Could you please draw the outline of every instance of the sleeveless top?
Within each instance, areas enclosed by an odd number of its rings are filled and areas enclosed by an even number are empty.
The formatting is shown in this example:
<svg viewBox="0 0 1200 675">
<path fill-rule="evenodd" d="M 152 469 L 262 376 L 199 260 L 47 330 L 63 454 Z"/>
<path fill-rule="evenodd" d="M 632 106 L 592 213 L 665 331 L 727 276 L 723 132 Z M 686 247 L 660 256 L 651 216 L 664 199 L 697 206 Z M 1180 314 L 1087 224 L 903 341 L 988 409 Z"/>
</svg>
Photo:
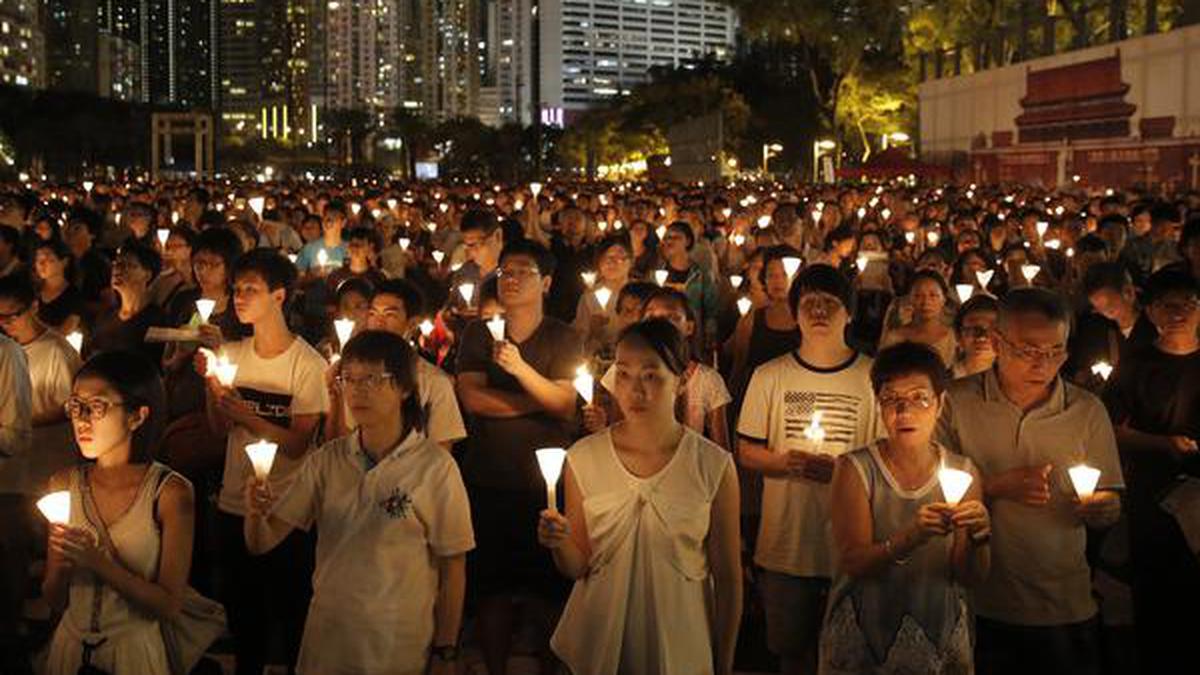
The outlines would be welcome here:
<svg viewBox="0 0 1200 675">
<path fill-rule="evenodd" d="M 713 672 L 709 599 L 711 586 L 705 544 L 709 530 L 711 505 L 733 456 L 686 427 L 679 445 L 669 462 L 653 476 L 639 479 L 621 464 L 608 429 L 582 439 L 570 449 L 567 460 L 581 491 L 591 553 L 586 576 L 576 581 L 550 645 L 574 675 L 614 675 L 618 673 L 704 675 Z"/>
<path fill-rule="evenodd" d="M 85 639 L 91 644 L 105 640 L 92 654 L 92 665 L 115 675 L 127 673 L 166 673 L 170 671 L 158 620 L 102 582 L 97 586 L 91 573 L 76 569 L 70 581 L 68 606 L 54 634 L 45 671 L 51 675 L 75 675 L 82 661 L 82 643 Z M 153 580 L 157 577 L 161 551 L 161 532 L 155 520 L 155 505 L 168 478 L 175 476 L 184 479 L 164 465 L 153 462 L 147 469 L 138 492 L 129 508 L 106 528 L 118 552 L 122 566 L 144 579 Z M 84 511 L 85 467 L 81 466 L 72 472 L 69 480 L 70 502 L 70 526 L 87 529 L 98 537 L 97 529 Z M 92 633 L 93 593 L 100 592 L 99 633 Z"/>
<path fill-rule="evenodd" d="M 969 632 L 970 621 L 966 590 L 952 579 L 951 558 L 954 536 L 936 537 L 911 553 L 907 564 L 890 564 L 884 571 L 871 577 L 853 578 L 839 571 L 832 586 L 820 647 L 819 674 L 826 675 L 913 673 L 956 675 L 973 673 L 972 649 Z M 902 490 L 879 455 L 879 443 L 850 452 L 847 456 L 866 490 L 871 513 L 874 540 L 878 542 L 908 527 L 923 504 L 945 501 L 936 472 L 925 485 L 915 490 Z M 971 472 L 971 460 L 939 449 L 942 465 Z"/>
<path fill-rule="evenodd" d="M 756 367 L 781 355 L 791 352 L 800 346 L 801 338 L 799 330 L 794 323 L 789 329 L 781 331 L 770 327 L 766 320 L 766 308 L 755 309 L 753 324 L 748 344 L 747 361 L 747 372 L 751 374 Z"/>
</svg>

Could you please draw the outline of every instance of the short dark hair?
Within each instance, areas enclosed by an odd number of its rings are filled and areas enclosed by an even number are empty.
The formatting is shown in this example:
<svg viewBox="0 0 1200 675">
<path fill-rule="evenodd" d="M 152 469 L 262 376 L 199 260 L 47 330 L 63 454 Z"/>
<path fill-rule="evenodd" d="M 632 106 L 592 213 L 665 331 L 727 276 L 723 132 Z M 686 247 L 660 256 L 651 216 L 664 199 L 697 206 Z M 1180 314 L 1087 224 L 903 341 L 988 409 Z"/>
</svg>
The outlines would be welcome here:
<svg viewBox="0 0 1200 675">
<path fill-rule="evenodd" d="M 1009 317 L 1016 315 L 1035 314 L 1056 323 L 1062 323 L 1069 328 L 1071 319 L 1069 307 L 1060 294 L 1044 288 L 1036 287 L 1024 287 L 1009 290 L 999 301 L 998 324 L 1003 325 Z"/>
<path fill-rule="evenodd" d="M 119 258 L 123 256 L 132 256 L 139 265 L 151 272 L 152 279 L 158 276 L 162 267 L 162 259 L 158 252 L 149 246 L 137 240 L 131 238 L 124 243 L 116 253 L 115 258 Z"/>
<path fill-rule="evenodd" d="M 409 394 L 403 403 L 401 408 L 405 423 L 409 428 L 424 429 L 428 410 L 423 409 L 418 392 L 416 355 L 407 340 L 389 332 L 380 330 L 368 330 L 359 333 L 350 339 L 342 350 L 341 362 L 381 363 L 387 373 L 391 375 L 395 385 Z"/>
<path fill-rule="evenodd" d="M 781 265 L 784 258 L 793 257 L 803 260 L 801 252 L 790 246 L 785 244 L 778 244 L 766 248 L 763 254 L 763 263 L 759 272 L 759 282 L 765 285 L 766 281 L 767 270 L 770 264 L 775 261 L 781 261 Z M 761 247 L 757 250 L 763 250 Z"/>
<path fill-rule="evenodd" d="M 656 353 L 673 374 L 681 375 L 686 371 L 690 360 L 688 346 L 681 332 L 669 320 L 657 318 L 633 323 L 624 329 L 618 337 L 617 344 L 627 341 L 635 342 L 648 347 Z"/>
<path fill-rule="evenodd" d="M 870 371 L 871 382 L 874 393 L 878 396 L 887 383 L 899 377 L 910 375 L 924 375 L 928 377 L 935 393 L 939 395 L 946 390 L 948 377 L 946 366 L 937 352 L 927 345 L 910 341 L 906 341 L 882 349 L 875 358 Z"/>
<path fill-rule="evenodd" d="M 798 315 L 798 307 L 800 299 L 805 295 L 812 292 L 823 292 L 834 296 L 839 300 L 848 313 L 853 313 L 854 299 L 853 290 L 849 282 L 844 275 L 830 265 L 821 263 L 808 266 L 798 273 L 789 290 L 789 303 L 793 316 Z"/>
<path fill-rule="evenodd" d="M 238 259 L 234 268 L 233 279 L 251 273 L 259 275 L 271 291 L 284 289 L 286 296 L 290 296 L 297 277 L 296 267 L 286 258 L 274 249 L 258 248 L 247 252 Z"/>
<path fill-rule="evenodd" d="M 425 310 L 425 304 L 424 297 L 419 289 L 411 283 L 403 279 L 388 279 L 378 284 L 375 289 L 375 295 L 389 295 L 399 298 L 404 306 L 406 314 L 410 317 L 421 315 Z"/>
<path fill-rule="evenodd" d="M 214 227 L 203 231 L 196 236 L 193 248 L 193 256 L 202 252 L 212 253 L 221 257 L 224 262 L 227 276 L 230 282 L 232 282 L 234 268 L 237 261 L 243 252 L 241 239 L 232 231 L 224 227 Z"/>
<path fill-rule="evenodd" d="M 125 409 L 132 412 L 145 405 L 149 410 L 146 420 L 133 433 L 130 462 L 145 462 L 154 456 L 167 421 L 166 392 L 157 366 L 140 352 L 121 350 L 112 350 L 95 354 L 78 370 L 74 382 L 88 377 L 100 379 L 120 394 Z"/>
<path fill-rule="evenodd" d="M 1075 249 L 1077 253 L 1109 253 L 1109 248 L 1107 242 L 1100 237 L 1094 234 L 1088 234 L 1081 238 L 1076 242 Z"/>
<path fill-rule="evenodd" d="M 1122 263 L 1112 262 L 1104 262 L 1095 264 L 1089 267 L 1084 275 L 1083 286 L 1085 294 L 1089 296 L 1098 291 L 1104 289 L 1120 292 L 1133 284 L 1132 278 Z"/>
<path fill-rule="evenodd" d="M 337 286 L 335 293 L 337 301 L 340 301 L 344 295 L 351 293 L 357 293 L 369 301 L 374 294 L 374 288 L 370 281 L 364 278 L 351 276 L 345 279 Z"/>
<path fill-rule="evenodd" d="M 694 323 L 696 319 L 695 313 L 686 294 L 675 288 L 658 287 L 642 302 L 642 312 L 653 302 L 660 301 L 676 303 L 685 313 L 689 321 Z"/>
<path fill-rule="evenodd" d="M 999 303 L 993 296 L 981 293 L 977 293 L 960 306 L 955 314 L 954 323 L 954 328 L 956 333 L 961 333 L 966 317 L 973 313 L 982 311 L 999 312 Z"/>
<path fill-rule="evenodd" d="M 1151 222 L 1156 225 L 1162 222 L 1180 222 L 1181 219 L 1179 209 L 1169 203 L 1161 202 L 1153 205 L 1150 210 Z"/>
<path fill-rule="evenodd" d="M 346 204 L 342 200 L 332 199 L 325 204 L 325 214 L 334 213 L 338 213 L 345 219 L 348 215 Z"/>
<path fill-rule="evenodd" d="M 635 298 L 639 303 L 639 307 L 644 307 L 646 302 L 660 287 L 651 282 L 643 281 L 631 281 L 624 285 L 618 295 L 617 302 L 613 307 L 619 307 L 621 301 L 628 297 Z"/>
<path fill-rule="evenodd" d="M 1148 278 L 1146 284 L 1146 298 L 1148 303 L 1153 303 L 1171 294 L 1182 293 L 1193 297 L 1200 294 L 1200 289 L 1197 285 L 1196 279 L 1188 272 L 1178 268 L 1169 267 L 1157 271 Z"/>
<path fill-rule="evenodd" d="M 914 273 L 909 284 L 909 294 L 919 281 L 930 281 L 934 283 L 941 289 L 943 296 L 949 299 L 949 287 L 945 279 L 939 274 L 932 270 L 921 270 Z"/>
<path fill-rule="evenodd" d="M 545 247 L 538 243 L 531 240 L 520 240 L 512 243 L 504 247 L 498 262 L 503 265 L 504 261 L 515 256 L 525 256 L 533 259 L 542 277 L 552 277 L 556 267 L 556 260 L 553 254 Z"/>
<path fill-rule="evenodd" d="M 35 289 L 29 278 L 22 274 L 11 274 L 0 278 L 0 299 L 11 299 L 26 307 L 32 306 L 37 297 Z"/>
<path fill-rule="evenodd" d="M 682 234 L 685 238 L 687 242 L 686 247 L 689 251 L 695 246 L 695 236 L 690 224 L 685 221 L 677 220 L 667 226 L 667 231 L 676 231 Z"/>
<path fill-rule="evenodd" d="M 371 227 L 365 226 L 357 226 L 350 229 L 344 236 L 347 242 L 355 240 L 365 240 L 373 247 L 375 252 L 379 253 L 383 248 L 382 238 L 378 232 Z"/>
<path fill-rule="evenodd" d="M 621 233 L 611 234 L 601 239 L 595 246 L 594 253 L 594 257 L 597 264 L 600 258 L 608 252 L 611 248 L 618 247 L 624 250 L 628 256 L 632 257 L 633 253 L 631 243 L 627 233 Z"/>
<path fill-rule="evenodd" d="M 466 211 L 461 218 L 459 227 L 460 233 L 464 233 L 468 231 L 479 231 L 486 235 L 490 235 L 500 226 L 500 222 L 494 214 L 487 210 L 480 208 L 473 208 Z"/>
<path fill-rule="evenodd" d="M 180 237 L 185 241 L 189 248 L 194 250 L 196 238 L 197 236 L 195 231 L 189 227 L 179 225 L 169 228 L 169 237 Z"/>
</svg>

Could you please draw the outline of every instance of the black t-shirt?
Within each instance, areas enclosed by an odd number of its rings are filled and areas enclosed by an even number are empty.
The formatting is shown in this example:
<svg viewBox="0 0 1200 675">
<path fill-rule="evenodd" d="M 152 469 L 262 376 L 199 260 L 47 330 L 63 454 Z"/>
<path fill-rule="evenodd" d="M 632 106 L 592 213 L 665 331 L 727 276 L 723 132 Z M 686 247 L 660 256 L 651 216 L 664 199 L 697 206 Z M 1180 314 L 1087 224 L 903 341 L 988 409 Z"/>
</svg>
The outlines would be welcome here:
<svg viewBox="0 0 1200 675">
<path fill-rule="evenodd" d="M 557 233 L 551 241 L 551 253 L 555 256 L 556 266 L 545 309 L 548 315 L 569 323 L 574 320 L 578 302 L 585 290 L 585 285 L 580 274 L 590 268 L 593 258 L 593 248 L 588 245 L 583 245 L 578 248 L 574 248 L 567 244 Z"/>
<path fill-rule="evenodd" d="M 1077 318 L 1075 327 L 1069 340 L 1069 359 L 1063 371 L 1071 376 L 1080 371 L 1090 369 L 1092 365 L 1100 361 L 1116 364 L 1131 354 L 1148 347 L 1157 339 L 1157 330 L 1144 312 L 1140 313 L 1128 338 L 1123 335 L 1116 323 L 1095 312 L 1086 312 Z"/>
<path fill-rule="evenodd" d="M 164 347 L 162 343 L 145 343 L 145 335 L 149 328 L 155 326 L 166 326 L 168 321 L 164 311 L 156 304 L 149 304 L 139 312 L 127 320 L 120 319 L 118 307 L 101 314 L 98 318 L 92 331 L 86 338 L 83 348 L 83 357 L 88 358 L 96 353 L 119 349 L 140 352 L 150 359 L 156 367 L 160 366 Z"/>
<path fill-rule="evenodd" d="M 471 418 L 471 432 L 463 465 L 464 478 L 469 484 L 502 489 L 537 491 L 545 488 L 535 460 L 535 450 L 545 447 L 569 447 L 574 440 L 575 424 L 544 412 L 509 418 L 494 418 L 476 415 Z M 571 327 L 553 317 L 545 317 L 533 334 L 518 346 L 523 359 L 542 375 L 552 380 L 570 380 L 583 360 L 583 342 Z M 516 378 L 497 366 L 492 357 L 493 340 L 485 324 L 474 320 L 464 329 L 457 364 L 457 373 L 482 372 L 487 374 L 487 386 L 514 393 L 526 393 Z"/>
<path fill-rule="evenodd" d="M 43 324 L 58 329 L 70 316 L 75 315 L 85 318 L 85 310 L 84 299 L 74 286 L 68 285 L 59 296 L 49 302 L 40 302 L 37 314 L 39 319 Z"/>
<path fill-rule="evenodd" d="M 1114 425 L 1126 424 L 1134 430 L 1157 435 L 1182 435 L 1200 441 L 1200 351 L 1184 356 L 1167 354 L 1151 344 L 1130 354 L 1119 363 L 1104 398 Z M 1127 473 L 1126 481 L 1131 492 L 1152 499 L 1181 473 L 1200 477 L 1200 460 L 1194 457 L 1182 462 L 1164 453 L 1139 451 L 1121 453 Z"/>
</svg>

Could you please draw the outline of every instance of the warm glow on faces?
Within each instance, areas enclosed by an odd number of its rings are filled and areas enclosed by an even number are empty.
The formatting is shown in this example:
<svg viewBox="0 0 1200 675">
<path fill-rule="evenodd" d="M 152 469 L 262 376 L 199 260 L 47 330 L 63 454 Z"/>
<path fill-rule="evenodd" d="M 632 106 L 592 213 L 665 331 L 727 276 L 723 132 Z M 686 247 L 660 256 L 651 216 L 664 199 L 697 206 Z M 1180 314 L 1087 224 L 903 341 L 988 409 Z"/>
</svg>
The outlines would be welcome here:
<svg viewBox="0 0 1200 675">
<path fill-rule="evenodd" d="M 382 363 L 369 363 L 356 360 L 347 360 L 342 363 L 339 374 L 342 393 L 347 406 L 358 423 L 365 425 L 374 425 L 397 415 L 405 398 L 405 394 L 397 385 L 394 378 L 390 377 Z"/>
<path fill-rule="evenodd" d="M 238 318 L 242 323 L 254 324 L 263 318 L 274 304 L 282 305 L 285 294 L 283 289 L 271 291 L 266 282 L 258 273 L 248 272 L 239 276 L 235 282 L 233 291 L 235 310 Z"/>
<path fill-rule="evenodd" d="M 338 317 L 354 321 L 356 326 L 365 326 L 368 319 L 369 305 L 367 298 L 355 292 L 347 292 L 342 295 L 338 302 Z"/>
<path fill-rule="evenodd" d="M 409 319 L 404 304 L 400 298 L 389 294 L 378 294 L 371 300 L 367 318 L 367 327 L 371 330 L 383 330 L 402 337 L 407 334 Z"/>
<path fill-rule="evenodd" d="M 680 388 L 680 378 L 671 372 L 654 349 L 634 339 L 627 339 L 618 344 L 616 351 L 614 396 L 626 417 L 632 420 L 661 421 L 674 418 L 674 404 Z"/>
<path fill-rule="evenodd" d="M 766 266 L 765 282 L 766 280 L 765 288 L 768 298 L 773 301 L 786 301 L 791 280 L 787 274 L 781 259 L 772 259 Z"/>
<path fill-rule="evenodd" d="M 642 311 L 642 320 L 657 318 L 667 319 L 684 337 L 691 337 L 694 330 L 694 323 L 688 320 L 686 310 L 673 301 L 664 298 L 651 300 Z"/>
<path fill-rule="evenodd" d="M 1068 330 L 1065 323 L 1056 322 L 1034 313 L 1009 316 L 1004 326 L 999 323 L 993 333 L 998 365 L 1002 378 L 1010 382 L 1031 387 L 1047 386 L 1052 383 L 1067 356 L 1067 344 Z"/>
<path fill-rule="evenodd" d="M 962 319 L 962 328 L 959 335 L 959 343 L 969 357 L 995 356 L 991 332 L 996 322 L 997 315 L 995 311 L 973 311 Z"/>
<path fill-rule="evenodd" d="M 1200 323 L 1200 303 L 1195 296 L 1181 292 L 1172 292 L 1158 299 L 1149 306 L 1149 317 L 1163 337 L 1194 336 Z"/>
<path fill-rule="evenodd" d="M 147 411 L 143 410 L 133 414 L 127 411 L 119 392 L 102 379 L 93 377 L 85 377 L 78 380 L 73 387 L 72 400 L 77 399 L 85 404 L 81 415 L 70 419 L 75 439 L 84 458 L 95 460 L 116 449 L 125 447 L 131 442 L 133 433 L 141 423 Z M 100 409 L 104 409 L 104 415 L 99 415 Z"/>
<path fill-rule="evenodd" d="M 842 336 L 849 321 L 848 312 L 836 296 L 820 291 L 807 291 L 799 299 L 797 305 L 797 324 L 803 336 Z"/>
<path fill-rule="evenodd" d="M 910 292 L 910 299 L 915 314 L 926 319 L 939 317 L 945 306 L 946 298 L 941 288 L 935 281 L 928 279 L 918 279 L 914 284 Z"/>
<path fill-rule="evenodd" d="M 932 383 L 927 375 L 915 373 L 899 376 L 887 381 L 881 389 L 878 398 L 884 424 L 891 441 L 918 447 L 927 444 L 932 434 L 941 409 L 941 401 L 934 391 Z"/>
</svg>

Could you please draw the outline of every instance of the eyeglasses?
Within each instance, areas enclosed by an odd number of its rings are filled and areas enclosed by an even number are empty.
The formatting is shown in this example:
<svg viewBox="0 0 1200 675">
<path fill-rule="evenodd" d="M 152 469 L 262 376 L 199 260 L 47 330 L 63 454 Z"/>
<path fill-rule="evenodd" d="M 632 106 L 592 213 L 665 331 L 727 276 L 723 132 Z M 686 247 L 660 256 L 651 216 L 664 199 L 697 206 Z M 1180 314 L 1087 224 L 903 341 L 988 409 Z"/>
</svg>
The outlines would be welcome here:
<svg viewBox="0 0 1200 675">
<path fill-rule="evenodd" d="M 85 419 L 91 423 L 104 418 L 112 407 L 122 405 L 122 403 L 111 401 L 101 398 L 86 399 L 76 396 L 71 396 L 64 404 L 64 411 L 69 418 L 74 420 Z"/>
<path fill-rule="evenodd" d="M 1031 362 L 1036 362 L 1041 361 L 1048 362 L 1052 362 L 1060 360 L 1066 357 L 1068 350 L 1064 347 L 1056 347 L 1049 349 L 1041 349 L 1015 344 L 1002 333 L 996 332 L 1000 339 L 1019 359 Z"/>
<path fill-rule="evenodd" d="M 218 268 L 224 266 L 224 260 L 218 260 L 193 259 L 193 267 L 198 270 L 213 270 Z"/>
<path fill-rule="evenodd" d="M 359 389 L 374 390 L 380 387 L 384 383 L 394 378 L 394 375 L 390 373 L 374 373 L 356 377 L 345 375 L 340 375 L 335 378 L 336 385 L 343 390 L 354 388 Z"/>
<path fill-rule="evenodd" d="M 989 328 L 981 326 L 965 326 L 960 330 L 965 337 L 974 338 L 980 338 L 987 337 L 990 332 Z"/>
<path fill-rule="evenodd" d="M 919 410 L 929 410 L 935 402 L 935 395 L 930 391 L 919 390 L 906 395 L 892 394 L 885 394 L 879 398 L 879 404 L 882 409 L 898 411 L 910 407 Z"/>
<path fill-rule="evenodd" d="M 527 268 L 501 268 L 498 272 L 498 278 L 511 278 L 518 281 L 522 281 L 526 279 L 540 274 L 540 270 L 536 267 L 529 267 Z"/>
</svg>

